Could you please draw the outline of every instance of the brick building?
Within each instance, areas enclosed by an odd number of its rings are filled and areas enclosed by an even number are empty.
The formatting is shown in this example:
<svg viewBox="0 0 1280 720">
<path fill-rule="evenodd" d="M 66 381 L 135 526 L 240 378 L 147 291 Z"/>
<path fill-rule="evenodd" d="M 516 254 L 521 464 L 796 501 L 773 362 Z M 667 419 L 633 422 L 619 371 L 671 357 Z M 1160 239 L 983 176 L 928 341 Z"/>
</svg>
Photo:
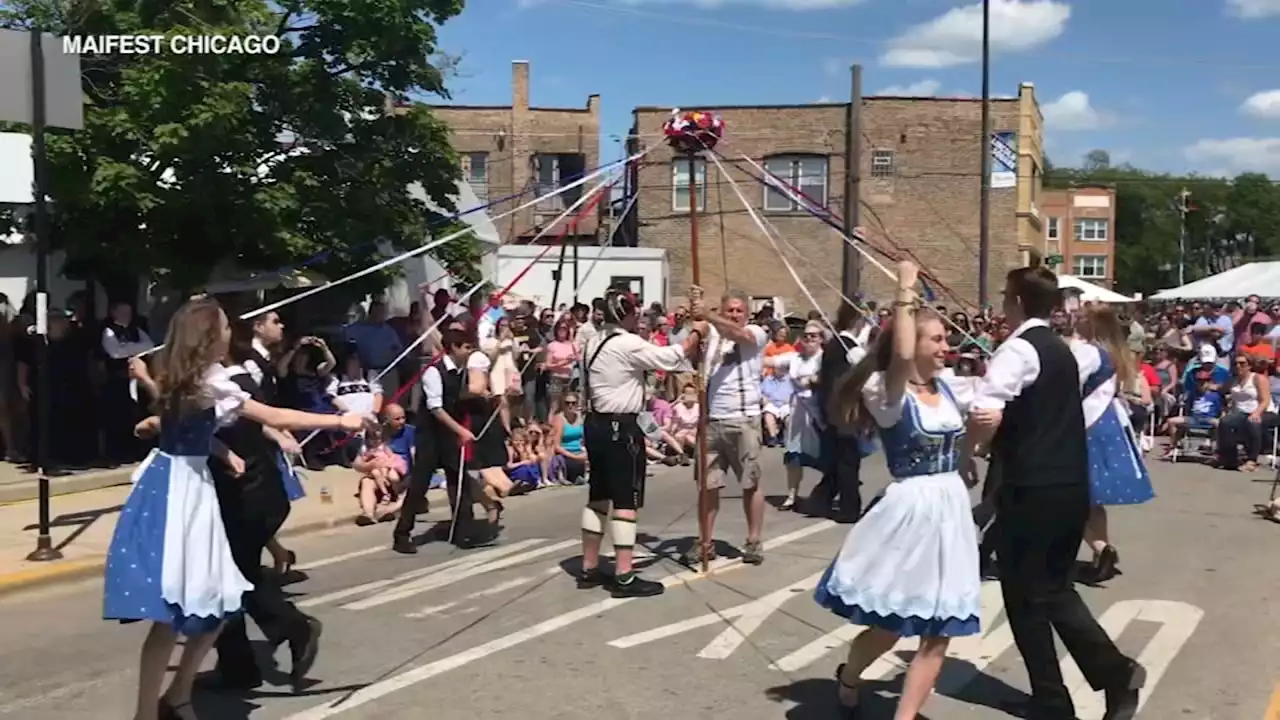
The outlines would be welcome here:
<svg viewBox="0 0 1280 720">
<path fill-rule="evenodd" d="M 460 155 L 464 176 L 482 201 L 508 196 L 533 186 L 535 192 L 494 206 L 489 214 L 498 215 L 577 178 L 599 165 L 600 95 L 589 95 L 584 108 L 551 108 L 530 106 L 530 73 L 527 61 L 512 62 L 512 100 L 509 106 L 432 106 L 433 114 L 451 128 L 453 149 Z M 504 243 L 534 236 L 593 185 L 590 183 L 495 222 Z M 580 242 L 594 242 L 599 220 L 594 213 L 577 226 L 575 234 Z M 551 227 L 547 237 L 554 237 L 559 229 Z"/>
<path fill-rule="evenodd" d="M 1043 253 L 1046 258 L 1060 256 L 1063 262 L 1051 266 L 1055 271 L 1073 275 L 1094 284 L 1111 289 L 1115 282 L 1115 188 L 1091 185 L 1043 191 L 1040 209 L 1044 222 L 1045 237 Z"/>
<path fill-rule="evenodd" d="M 968 302 L 976 304 L 978 279 L 981 102 L 970 99 L 867 97 L 862 102 L 861 220 L 876 247 L 909 247 L 944 284 Z M 719 149 L 730 161 L 747 155 L 840 214 L 846 185 L 845 163 L 846 103 L 781 106 L 742 106 L 711 108 L 726 121 L 726 139 Z M 788 309 L 803 313 L 810 305 L 713 162 L 699 159 L 697 172 L 702 284 L 714 296 L 731 286 L 755 297 L 783 296 Z M 993 131 L 1017 133 L 1017 186 L 991 190 L 990 274 L 989 299 L 998 303 L 1005 271 L 1040 255 L 1044 237 L 1037 208 L 1043 162 L 1040 113 L 1031 84 L 1023 84 L 1017 98 L 992 100 Z M 624 225 L 641 245 L 667 249 L 671 266 L 670 295 L 680 297 L 691 280 L 688 207 L 688 165 L 663 144 L 644 159 L 634 180 L 639 196 Z M 841 279 L 842 241 L 832 230 L 727 162 L 726 169 L 759 214 L 795 248 L 787 257 L 823 307 L 836 307 Z M 634 143 L 662 144 L 661 127 L 670 114 L 669 107 L 641 107 L 634 110 Z M 866 298 L 888 300 L 894 282 L 863 260 L 859 287 Z M 939 291 L 939 301 L 955 307 L 956 301 Z M 891 270 L 893 261 L 877 256 Z"/>
</svg>

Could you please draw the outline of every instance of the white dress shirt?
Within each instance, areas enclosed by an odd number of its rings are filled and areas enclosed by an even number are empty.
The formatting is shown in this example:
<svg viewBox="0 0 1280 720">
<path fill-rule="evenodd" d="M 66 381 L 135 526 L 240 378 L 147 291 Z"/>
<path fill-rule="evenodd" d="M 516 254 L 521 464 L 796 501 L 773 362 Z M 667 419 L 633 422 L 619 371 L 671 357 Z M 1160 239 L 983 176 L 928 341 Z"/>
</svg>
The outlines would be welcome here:
<svg viewBox="0 0 1280 720">
<path fill-rule="evenodd" d="M 684 372 L 692 369 L 685 356 L 682 344 L 658 346 L 622 329 L 615 327 L 600 331 L 588 341 L 584 349 L 583 360 L 589 390 L 590 408 L 594 412 L 624 414 L 641 412 L 644 408 L 645 373 L 649 371 Z M 613 335 L 619 336 L 601 347 L 601 343 Z"/>
<path fill-rule="evenodd" d="M 1036 327 L 1048 327 L 1047 320 L 1032 318 L 1022 323 L 996 350 L 989 361 L 986 373 L 979 383 L 972 408 L 1001 410 L 1037 379 L 1041 368 L 1038 354 L 1033 346 L 1020 336 L 1029 329 Z M 1078 366 L 1080 386 L 1100 366 L 1100 358 L 1096 347 L 1082 342 L 1072 343 L 1071 348 Z"/>
<path fill-rule="evenodd" d="M 422 374 L 421 382 L 424 392 L 424 397 L 427 411 L 432 411 L 443 408 L 443 381 L 439 367 L 435 364 L 431 364 Z M 488 371 L 491 366 L 491 361 L 483 352 L 475 351 L 468 358 L 466 369 L 471 370 Z M 459 368 L 451 356 L 445 353 L 441 362 L 446 370 L 452 372 Z M 461 382 L 467 383 L 465 376 Z"/>
</svg>

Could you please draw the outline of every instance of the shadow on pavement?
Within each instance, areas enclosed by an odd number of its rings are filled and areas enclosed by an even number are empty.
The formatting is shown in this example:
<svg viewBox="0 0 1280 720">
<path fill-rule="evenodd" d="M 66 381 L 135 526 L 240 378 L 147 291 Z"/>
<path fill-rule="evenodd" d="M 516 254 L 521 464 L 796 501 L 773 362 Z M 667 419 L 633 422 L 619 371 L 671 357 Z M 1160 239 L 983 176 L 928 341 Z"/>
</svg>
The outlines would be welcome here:
<svg viewBox="0 0 1280 720">
<path fill-rule="evenodd" d="M 123 509 L 123 505 L 118 504 L 105 508 L 82 511 L 60 515 L 52 519 L 50 523 L 50 528 L 60 528 L 75 527 L 73 531 L 56 545 L 55 549 L 61 551 L 77 539 L 84 533 L 97 521 L 104 516 L 117 513 Z M 38 523 L 23 527 L 24 532 L 38 531 L 39 527 Z"/>
</svg>

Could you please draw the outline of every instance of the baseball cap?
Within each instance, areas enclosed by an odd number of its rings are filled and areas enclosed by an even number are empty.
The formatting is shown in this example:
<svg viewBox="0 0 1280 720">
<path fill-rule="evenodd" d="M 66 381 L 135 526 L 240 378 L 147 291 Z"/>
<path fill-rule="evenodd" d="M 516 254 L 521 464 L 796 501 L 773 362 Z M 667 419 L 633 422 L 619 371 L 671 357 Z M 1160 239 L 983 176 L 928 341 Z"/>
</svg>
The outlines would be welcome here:
<svg viewBox="0 0 1280 720">
<path fill-rule="evenodd" d="M 1218 355 L 1215 348 L 1209 344 L 1203 344 L 1199 350 L 1199 359 L 1201 363 L 1213 363 L 1217 361 Z"/>
</svg>

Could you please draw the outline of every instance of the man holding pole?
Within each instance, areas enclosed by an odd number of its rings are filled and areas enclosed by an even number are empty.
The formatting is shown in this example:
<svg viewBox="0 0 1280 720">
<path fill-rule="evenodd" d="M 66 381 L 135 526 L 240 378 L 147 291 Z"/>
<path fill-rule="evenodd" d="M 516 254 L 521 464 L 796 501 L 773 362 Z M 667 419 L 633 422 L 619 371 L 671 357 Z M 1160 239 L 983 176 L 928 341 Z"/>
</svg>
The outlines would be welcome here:
<svg viewBox="0 0 1280 720">
<path fill-rule="evenodd" d="M 748 525 L 747 537 L 742 550 L 744 563 L 756 565 L 763 563 L 761 538 L 766 499 L 760 487 L 760 435 L 762 351 L 768 339 L 764 328 L 747 323 L 748 297 L 739 291 L 730 291 L 722 297 L 718 313 L 705 308 L 701 288 L 693 287 L 690 293 L 690 309 L 693 317 L 710 325 L 706 406 L 707 420 L 705 473 L 706 536 L 682 559 L 687 566 L 705 565 L 715 558 L 711 542 L 725 475 L 732 470 L 743 492 L 743 506 Z"/>
<path fill-rule="evenodd" d="M 578 579 L 578 588 L 587 589 L 608 585 L 614 597 L 645 597 L 663 594 L 663 584 L 638 577 L 633 566 L 637 513 L 643 505 L 646 472 L 645 437 L 637 419 L 644 406 L 645 372 L 660 370 L 675 373 L 687 369 L 708 331 L 706 322 L 695 323 L 684 343 L 662 347 L 652 344 L 635 334 L 639 317 L 638 301 L 628 291 L 614 288 L 606 291 L 602 328 L 585 344 L 582 394 L 587 410 L 584 422 L 584 436 L 589 468 L 589 496 L 581 518 L 583 546 L 582 571 Z M 615 551 L 615 574 L 609 577 L 599 568 L 600 550 L 607 526 Z"/>
</svg>

